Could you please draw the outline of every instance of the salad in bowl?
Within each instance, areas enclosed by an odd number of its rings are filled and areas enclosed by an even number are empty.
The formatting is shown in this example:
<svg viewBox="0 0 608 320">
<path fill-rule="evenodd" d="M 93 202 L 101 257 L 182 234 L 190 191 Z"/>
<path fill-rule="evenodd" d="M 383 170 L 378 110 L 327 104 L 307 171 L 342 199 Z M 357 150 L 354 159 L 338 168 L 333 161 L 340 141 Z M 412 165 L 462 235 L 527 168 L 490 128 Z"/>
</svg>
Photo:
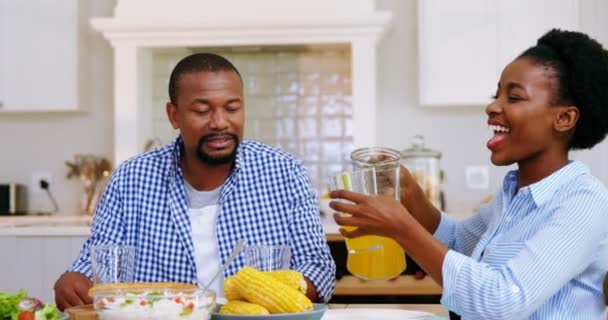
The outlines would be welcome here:
<svg viewBox="0 0 608 320">
<path fill-rule="evenodd" d="M 26 291 L 22 289 L 16 294 L 0 291 L 0 320 L 60 320 L 65 318 L 59 311 L 54 304 L 45 304 L 33 297 L 29 297 Z"/>
</svg>

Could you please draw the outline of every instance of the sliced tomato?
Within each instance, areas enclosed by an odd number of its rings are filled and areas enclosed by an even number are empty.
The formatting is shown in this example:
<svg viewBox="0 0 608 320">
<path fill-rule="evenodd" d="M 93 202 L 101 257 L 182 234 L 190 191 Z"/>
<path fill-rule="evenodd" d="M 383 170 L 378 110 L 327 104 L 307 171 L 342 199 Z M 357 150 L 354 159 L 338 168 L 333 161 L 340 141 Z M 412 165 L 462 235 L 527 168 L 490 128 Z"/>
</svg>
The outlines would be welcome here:
<svg viewBox="0 0 608 320">
<path fill-rule="evenodd" d="M 35 320 L 35 314 L 31 311 L 21 311 L 18 316 L 18 320 Z"/>
</svg>

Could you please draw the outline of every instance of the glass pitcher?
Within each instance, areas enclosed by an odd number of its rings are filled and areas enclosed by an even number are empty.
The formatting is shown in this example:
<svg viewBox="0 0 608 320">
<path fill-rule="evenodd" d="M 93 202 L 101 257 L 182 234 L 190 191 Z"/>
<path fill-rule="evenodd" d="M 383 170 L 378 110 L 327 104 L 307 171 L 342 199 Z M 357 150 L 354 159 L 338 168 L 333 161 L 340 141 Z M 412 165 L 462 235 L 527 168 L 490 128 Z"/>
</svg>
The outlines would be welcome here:
<svg viewBox="0 0 608 320">
<path fill-rule="evenodd" d="M 347 268 L 351 274 L 364 279 L 391 279 L 402 273 L 406 267 L 405 252 L 397 242 L 389 238 L 377 236 L 368 236 L 352 239 L 346 239 L 347 248 L 352 247 L 351 241 L 369 241 L 369 247 L 375 247 L 375 250 L 359 251 L 349 250 L 347 258 Z M 376 187 L 371 194 L 390 195 L 399 201 L 399 178 L 400 156 L 398 151 L 383 147 L 374 147 L 357 149 L 350 154 L 354 170 L 372 168 L 374 173 Z"/>
<path fill-rule="evenodd" d="M 401 162 L 409 171 L 423 190 L 427 199 L 437 208 L 442 209 L 441 196 L 441 177 L 440 164 L 441 152 L 435 150 L 429 149 L 424 146 L 424 137 L 417 135 L 412 140 L 412 147 L 401 151 Z"/>
</svg>

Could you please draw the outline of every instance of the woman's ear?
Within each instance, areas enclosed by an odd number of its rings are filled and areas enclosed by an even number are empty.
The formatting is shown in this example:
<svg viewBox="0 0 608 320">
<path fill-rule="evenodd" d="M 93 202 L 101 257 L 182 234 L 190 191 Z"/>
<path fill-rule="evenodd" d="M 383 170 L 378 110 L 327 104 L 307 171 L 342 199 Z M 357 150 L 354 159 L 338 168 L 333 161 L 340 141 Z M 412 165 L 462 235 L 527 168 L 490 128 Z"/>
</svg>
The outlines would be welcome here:
<svg viewBox="0 0 608 320">
<path fill-rule="evenodd" d="M 554 123 L 554 129 L 559 132 L 565 132 L 570 130 L 574 128 L 578 120 L 579 116 L 579 109 L 574 106 L 558 106 L 558 111 L 557 111 Z"/>
</svg>

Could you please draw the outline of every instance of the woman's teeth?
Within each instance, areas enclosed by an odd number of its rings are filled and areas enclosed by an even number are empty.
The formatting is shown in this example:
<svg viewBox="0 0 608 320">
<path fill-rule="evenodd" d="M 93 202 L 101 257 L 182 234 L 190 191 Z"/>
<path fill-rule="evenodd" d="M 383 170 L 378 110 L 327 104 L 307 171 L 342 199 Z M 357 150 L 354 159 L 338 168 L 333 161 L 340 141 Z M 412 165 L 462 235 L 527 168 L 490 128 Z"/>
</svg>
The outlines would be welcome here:
<svg viewBox="0 0 608 320">
<path fill-rule="evenodd" d="M 496 125 L 488 125 L 488 127 L 491 131 L 498 132 L 510 132 L 510 129 L 502 126 Z"/>
</svg>

